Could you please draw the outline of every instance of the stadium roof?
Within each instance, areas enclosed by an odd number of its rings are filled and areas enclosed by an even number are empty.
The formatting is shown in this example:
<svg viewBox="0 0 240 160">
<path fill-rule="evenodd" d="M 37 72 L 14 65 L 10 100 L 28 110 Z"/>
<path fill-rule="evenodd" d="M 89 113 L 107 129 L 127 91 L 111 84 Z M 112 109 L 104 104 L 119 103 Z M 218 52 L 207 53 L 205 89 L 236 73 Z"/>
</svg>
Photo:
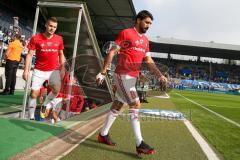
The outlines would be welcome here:
<svg viewBox="0 0 240 160">
<path fill-rule="evenodd" d="M 119 31 L 125 28 L 131 27 L 133 24 L 136 14 L 132 0 L 87 0 L 87 5 L 91 18 L 94 28 L 95 33 L 98 39 L 99 40 L 103 42 L 114 40 Z"/>
<path fill-rule="evenodd" d="M 150 51 L 153 52 L 169 53 L 183 55 L 197 56 L 204 57 L 219 58 L 236 60 L 240 60 L 240 45 L 223 44 L 219 43 L 209 42 L 202 42 L 186 40 L 182 40 L 171 38 L 164 38 L 159 37 L 155 38 L 150 38 Z"/>
<path fill-rule="evenodd" d="M 104 42 L 112 40 L 114 40 L 119 31 L 125 28 L 127 28 L 133 25 L 134 19 L 136 15 L 135 9 L 132 0 L 65 0 L 65 2 L 71 1 L 72 2 L 86 2 L 91 18 L 96 35 L 99 42 Z M 30 18 L 34 18 L 35 11 L 37 3 L 37 0 L 21 0 L 21 3 L 19 3 L 19 0 L 1 0 L 0 4 L 1 4 L 7 7 L 16 11 L 22 16 Z"/>
</svg>

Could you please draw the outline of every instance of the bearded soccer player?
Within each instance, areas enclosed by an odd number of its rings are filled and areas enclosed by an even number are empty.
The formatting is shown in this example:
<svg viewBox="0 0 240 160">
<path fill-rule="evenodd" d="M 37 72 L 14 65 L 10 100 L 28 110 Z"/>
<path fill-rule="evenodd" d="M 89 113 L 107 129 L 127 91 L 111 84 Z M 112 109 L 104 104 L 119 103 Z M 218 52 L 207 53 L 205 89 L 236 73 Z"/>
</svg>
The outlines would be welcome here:
<svg viewBox="0 0 240 160">
<path fill-rule="evenodd" d="M 28 45 L 29 52 L 26 58 L 24 70 L 23 75 L 23 79 L 27 81 L 29 74 L 29 68 L 34 51 L 36 51 L 36 64 L 32 75 L 31 94 L 28 103 L 29 113 L 29 117 L 32 121 L 35 118 L 34 115 L 37 103 L 36 100 L 39 94 L 42 84 L 48 79 L 49 85 L 52 90 L 47 96 L 43 105 L 47 104 L 50 101 L 54 99 L 57 95 L 61 87 L 61 79 L 64 75 L 64 63 L 65 59 L 63 51 L 64 47 L 63 42 L 63 38 L 56 34 L 54 34 L 57 28 L 57 20 L 55 17 L 51 17 L 46 21 L 45 28 L 46 26 L 45 32 L 36 35 L 32 37 Z"/>
<path fill-rule="evenodd" d="M 139 115 L 140 103 L 135 86 L 142 62 L 145 61 L 151 72 L 158 77 L 159 80 L 163 81 L 167 81 L 167 78 L 164 76 L 162 74 L 156 66 L 150 55 L 149 50 L 149 42 L 147 38 L 143 33 L 146 33 L 153 21 L 153 17 L 151 13 L 145 10 L 139 12 L 136 18 L 134 27 L 122 30 L 115 41 L 118 47 L 111 48 L 104 62 L 103 68 L 100 73 L 96 77 L 97 85 L 101 85 L 105 77 L 107 69 L 113 58 L 116 53 L 118 56 L 118 60 L 117 64 L 113 78 L 117 88 L 115 97 L 116 97 L 107 116 L 105 123 L 101 131 L 98 136 L 98 142 L 113 146 L 117 144 L 110 139 L 109 132 L 110 128 L 118 115 L 120 110 L 125 103 L 129 106 L 130 120 L 131 126 L 133 130 L 135 138 L 136 144 L 136 150 L 138 154 L 153 154 L 156 152 L 154 148 L 145 143 L 142 137 L 140 127 Z"/>
</svg>

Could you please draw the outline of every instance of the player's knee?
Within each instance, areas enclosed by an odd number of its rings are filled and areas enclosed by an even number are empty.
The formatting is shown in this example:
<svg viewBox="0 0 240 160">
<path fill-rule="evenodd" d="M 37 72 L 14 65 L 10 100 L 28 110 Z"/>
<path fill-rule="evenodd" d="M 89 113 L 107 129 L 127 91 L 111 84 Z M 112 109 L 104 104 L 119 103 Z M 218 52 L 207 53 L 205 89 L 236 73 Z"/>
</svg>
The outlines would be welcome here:
<svg viewBox="0 0 240 160">
<path fill-rule="evenodd" d="M 45 112 L 45 117 L 48 117 L 49 116 L 49 112 L 50 112 L 47 108 Z"/>
<path fill-rule="evenodd" d="M 138 102 L 135 102 L 131 104 L 129 104 L 130 108 L 136 109 L 140 109 L 141 108 L 141 104 L 140 101 L 136 101 Z"/>
<path fill-rule="evenodd" d="M 111 109 L 113 109 L 119 111 L 120 111 L 123 105 L 123 103 L 119 101 L 114 101 L 111 107 Z"/>
<path fill-rule="evenodd" d="M 53 85 L 52 87 L 51 85 L 52 93 L 54 94 L 58 94 L 61 88 L 61 87 L 57 85 Z"/>
<path fill-rule="evenodd" d="M 38 97 L 39 93 L 38 91 L 32 91 L 31 94 L 31 98 L 34 99 Z"/>
<path fill-rule="evenodd" d="M 51 92 L 55 95 L 56 95 L 60 92 L 57 90 L 55 90 Z"/>
</svg>

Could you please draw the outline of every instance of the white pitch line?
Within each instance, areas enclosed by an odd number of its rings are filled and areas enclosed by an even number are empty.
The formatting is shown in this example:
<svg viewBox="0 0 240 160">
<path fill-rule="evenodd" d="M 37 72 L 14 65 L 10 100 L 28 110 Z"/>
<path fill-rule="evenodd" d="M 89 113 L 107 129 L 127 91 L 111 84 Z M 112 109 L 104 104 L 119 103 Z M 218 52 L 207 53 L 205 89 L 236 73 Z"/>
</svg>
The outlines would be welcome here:
<svg viewBox="0 0 240 160">
<path fill-rule="evenodd" d="M 165 91 L 165 95 L 163 96 L 155 96 L 153 97 L 160 98 L 170 98 L 170 97 Z"/>
<path fill-rule="evenodd" d="M 194 138 L 198 143 L 205 154 L 207 156 L 208 160 L 219 160 L 219 159 L 216 154 L 204 139 L 198 132 L 194 127 L 188 120 L 184 120 L 184 123 Z"/>
<path fill-rule="evenodd" d="M 235 125 L 240 128 L 240 124 L 226 117 L 222 116 L 222 115 L 211 110 L 196 102 L 190 99 L 189 99 L 182 95 L 177 93 L 174 94 L 176 94 L 193 103 L 197 105 L 210 112 L 223 119 L 230 123 L 234 124 Z"/>
</svg>

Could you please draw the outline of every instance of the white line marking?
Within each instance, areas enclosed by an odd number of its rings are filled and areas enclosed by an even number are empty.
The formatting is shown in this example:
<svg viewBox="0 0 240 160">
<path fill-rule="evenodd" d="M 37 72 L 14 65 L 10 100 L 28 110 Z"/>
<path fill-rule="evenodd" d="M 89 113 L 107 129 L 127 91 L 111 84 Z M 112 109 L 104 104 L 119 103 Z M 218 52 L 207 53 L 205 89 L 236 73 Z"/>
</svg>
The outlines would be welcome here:
<svg viewBox="0 0 240 160">
<path fill-rule="evenodd" d="M 165 95 L 163 96 L 155 96 L 153 97 L 160 98 L 170 98 L 170 97 L 165 91 Z"/>
<path fill-rule="evenodd" d="M 204 139 L 203 137 L 202 139 L 202 137 L 194 127 L 188 120 L 184 120 L 184 123 L 194 138 L 198 143 L 205 154 L 207 156 L 208 160 L 219 160 L 219 159 L 216 154 Z"/>
<path fill-rule="evenodd" d="M 240 128 L 240 124 L 230 119 L 225 117 L 220 114 L 213 111 L 209 109 L 194 101 L 190 99 L 189 99 L 182 95 L 177 93 L 174 94 L 176 94 L 193 103 L 197 105 L 210 112 L 223 119 L 230 123 L 234 124 L 235 125 Z"/>
</svg>

